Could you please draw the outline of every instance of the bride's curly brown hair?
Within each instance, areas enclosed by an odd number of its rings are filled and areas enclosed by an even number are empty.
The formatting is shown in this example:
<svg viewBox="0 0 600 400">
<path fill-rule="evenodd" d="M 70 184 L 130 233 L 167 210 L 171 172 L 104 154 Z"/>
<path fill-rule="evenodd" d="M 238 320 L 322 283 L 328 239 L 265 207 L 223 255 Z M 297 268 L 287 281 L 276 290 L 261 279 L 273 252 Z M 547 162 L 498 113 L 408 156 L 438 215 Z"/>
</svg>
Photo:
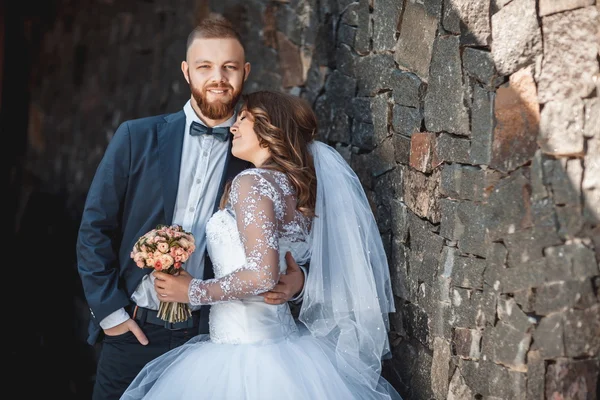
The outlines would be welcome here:
<svg viewBox="0 0 600 400">
<path fill-rule="evenodd" d="M 316 115 L 306 100 L 293 95 L 274 91 L 258 91 L 242 96 L 243 105 L 240 111 L 247 111 L 254 119 L 254 130 L 261 146 L 269 148 L 271 156 L 261 167 L 281 171 L 287 175 L 296 191 L 297 199 L 297 209 L 305 215 L 314 216 L 316 197 L 316 175 L 313 160 L 308 148 L 309 143 L 315 138 L 318 126 Z M 228 196 L 229 186 L 220 204 L 223 206 Z"/>
</svg>

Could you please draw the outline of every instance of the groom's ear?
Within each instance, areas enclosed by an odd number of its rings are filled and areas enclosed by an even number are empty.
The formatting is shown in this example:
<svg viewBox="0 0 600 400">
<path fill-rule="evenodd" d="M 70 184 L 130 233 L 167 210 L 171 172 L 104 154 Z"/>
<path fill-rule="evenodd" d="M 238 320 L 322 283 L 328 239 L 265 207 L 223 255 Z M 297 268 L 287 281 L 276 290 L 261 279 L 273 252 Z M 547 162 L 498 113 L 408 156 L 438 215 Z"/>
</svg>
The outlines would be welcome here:
<svg viewBox="0 0 600 400">
<path fill-rule="evenodd" d="M 248 62 L 247 61 L 244 65 L 244 82 L 246 81 L 250 72 L 251 68 L 251 64 Z"/>
<path fill-rule="evenodd" d="M 186 61 L 182 61 L 181 65 L 181 69 L 184 76 L 184 77 L 189 85 L 190 82 L 189 77 L 189 66 L 187 62 Z"/>
</svg>

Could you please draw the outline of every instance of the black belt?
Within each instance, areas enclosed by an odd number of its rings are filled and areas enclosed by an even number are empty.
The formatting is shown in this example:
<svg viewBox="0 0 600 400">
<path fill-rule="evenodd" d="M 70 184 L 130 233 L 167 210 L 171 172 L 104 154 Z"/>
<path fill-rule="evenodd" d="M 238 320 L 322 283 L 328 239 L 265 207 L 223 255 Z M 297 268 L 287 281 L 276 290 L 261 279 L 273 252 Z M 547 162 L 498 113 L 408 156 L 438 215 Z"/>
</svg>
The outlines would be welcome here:
<svg viewBox="0 0 600 400">
<path fill-rule="evenodd" d="M 146 323 L 163 326 L 167 329 L 172 330 L 188 329 L 198 327 L 200 319 L 200 311 L 193 311 L 191 317 L 185 321 L 172 323 L 164 320 L 158 317 L 158 311 L 149 309 L 144 307 L 134 306 L 132 314 L 132 318 L 142 325 Z"/>
</svg>

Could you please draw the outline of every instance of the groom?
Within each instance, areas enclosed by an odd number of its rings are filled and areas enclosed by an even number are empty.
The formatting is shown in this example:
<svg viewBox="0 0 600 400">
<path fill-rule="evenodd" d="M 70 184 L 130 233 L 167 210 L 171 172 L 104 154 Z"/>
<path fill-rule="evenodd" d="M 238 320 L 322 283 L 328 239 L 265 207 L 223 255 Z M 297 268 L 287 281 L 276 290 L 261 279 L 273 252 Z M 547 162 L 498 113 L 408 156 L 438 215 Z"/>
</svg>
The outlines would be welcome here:
<svg viewBox="0 0 600 400">
<path fill-rule="evenodd" d="M 159 303 L 150 269 L 137 267 L 130 257 L 130 252 L 138 238 L 159 224 L 179 224 L 196 237 L 196 250 L 185 264 L 186 271 L 196 278 L 209 279 L 213 277 L 212 264 L 206 253 L 205 224 L 217 208 L 225 183 L 250 164 L 231 156 L 231 138 L 228 129 L 235 121 L 235 108 L 250 70 L 240 36 L 225 19 L 213 18 L 202 22 L 188 37 L 186 59 L 182 64 L 182 71 L 191 91 L 191 97 L 180 112 L 128 121 L 121 124 L 108 146 L 90 187 L 81 221 L 77 244 L 78 269 L 91 315 L 88 343 L 102 342 L 93 394 L 93 400 L 118 399 L 146 363 L 180 345 L 199 333 L 208 333 L 208 306 L 193 310 L 193 315 L 188 321 L 170 324 L 156 317 Z M 287 258 L 288 270 L 274 289 L 263 295 L 267 303 L 278 304 L 301 298 L 305 272 L 291 258 Z"/>
</svg>

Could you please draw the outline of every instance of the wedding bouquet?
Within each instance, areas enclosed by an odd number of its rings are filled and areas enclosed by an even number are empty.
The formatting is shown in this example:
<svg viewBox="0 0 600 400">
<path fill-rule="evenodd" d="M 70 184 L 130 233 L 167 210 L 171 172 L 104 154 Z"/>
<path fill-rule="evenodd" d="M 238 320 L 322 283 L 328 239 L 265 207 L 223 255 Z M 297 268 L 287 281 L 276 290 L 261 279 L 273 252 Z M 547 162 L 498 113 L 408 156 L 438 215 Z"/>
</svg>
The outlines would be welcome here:
<svg viewBox="0 0 600 400">
<path fill-rule="evenodd" d="M 195 237 L 189 232 L 184 231 L 182 227 L 178 225 L 167 226 L 163 225 L 159 225 L 141 237 L 136 242 L 130 255 L 138 267 L 143 268 L 149 268 L 173 275 L 177 274 L 189 257 L 195 250 Z M 165 302 L 161 301 L 159 306 L 158 317 L 165 321 L 173 323 L 187 320 L 191 315 L 191 311 L 188 304 L 184 303 Z"/>
</svg>

